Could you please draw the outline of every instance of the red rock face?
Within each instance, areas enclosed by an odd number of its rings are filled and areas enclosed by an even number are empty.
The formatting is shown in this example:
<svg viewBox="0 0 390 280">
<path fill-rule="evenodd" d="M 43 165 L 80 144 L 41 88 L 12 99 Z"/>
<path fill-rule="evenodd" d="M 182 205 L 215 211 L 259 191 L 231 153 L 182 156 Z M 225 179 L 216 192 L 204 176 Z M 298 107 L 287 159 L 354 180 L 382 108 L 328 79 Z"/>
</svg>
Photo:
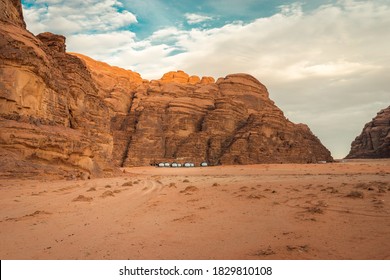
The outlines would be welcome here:
<svg viewBox="0 0 390 280">
<path fill-rule="evenodd" d="M 53 34 L 49 32 L 45 32 L 37 35 L 37 38 L 47 46 L 54 54 L 57 53 L 65 53 L 66 49 L 65 41 L 66 39 L 64 36 Z"/>
<path fill-rule="evenodd" d="M 22 28 L 26 28 L 26 25 L 24 21 L 23 16 L 21 1 L 19 0 L 0 0 L 0 21 L 3 22 L 17 26 Z"/>
<path fill-rule="evenodd" d="M 346 158 L 390 158 L 390 106 L 380 111 L 375 118 L 373 118 L 371 122 L 367 123 L 364 127 L 361 134 L 352 142 L 351 146 L 351 150 Z"/>
<path fill-rule="evenodd" d="M 166 161 L 193 161 L 197 163 L 206 161 L 213 165 L 222 164 L 243 164 L 297 162 L 315 162 L 323 160 L 332 161 L 330 153 L 310 131 L 307 126 L 293 124 L 285 118 L 281 110 L 277 108 L 269 98 L 267 89 L 252 76 L 244 74 L 235 74 L 219 79 L 216 83 L 202 84 L 185 84 L 172 82 L 168 83 L 157 81 L 143 84 L 134 95 L 133 101 L 123 127 L 130 128 L 123 155 L 119 164 L 124 166 L 143 165 L 153 162 Z"/>
<path fill-rule="evenodd" d="M 270 100 L 266 87 L 250 75 L 244 74 L 229 75 L 216 81 L 210 77 L 191 76 L 181 71 L 167 73 L 160 80 L 146 81 L 137 73 L 108 65 L 79 54 L 66 54 L 65 37 L 44 32 L 35 37 L 25 29 L 19 1 L 1 1 L 1 7 L 7 12 L 0 17 L 0 157 L 0 172 L 4 175 L 20 174 L 14 171 L 23 169 L 23 174 L 38 174 L 40 169 L 57 174 L 75 170 L 89 174 L 101 174 L 120 166 L 148 165 L 160 161 L 190 161 L 198 163 L 205 160 L 211 164 L 235 164 L 332 161 L 330 153 L 310 131 L 307 126 L 294 124 L 285 118 L 282 111 Z"/>
<path fill-rule="evenodd" d="M 216 82 L 212 79 L 202 82 L 208 78 L 196 79 L 182 71 L 165 73 L 160 80 L 147 81 L 130 78 L 120 86 L 116 85 L 116 99 L 121 100 L 122 106 L 111 106 L 111 130 L 114 136 L 113 159 L 118 166 L 139 166 L 164 161 L 177 162 L 193 161 L 197 163 L 204 161 L 214 164 L 242 164 L 265 163 L 332 161 L 332 157 L 329 152 L 311 132 L 307 126 L 294 124 L 285 118 L 282 111 L 270 100 L 266 87 L 253 77 L 246 74 L 236 74 L 221 78 Z M 102 82 L 106 85 L 115 69 L 110 70 L 106 64 L 102 65 L 84 56 L 75 54 L 85 61 L 96 83 Z M 112 87 L 102 89 L 102 95 L 107 96 L 106 101 L 111 100 Z"/>
<path fill-rule="evenodd" d="M 81 172 L 97 174 L 111 166 L 112 148 L 113 139 L 110 133 L 110 121 L 107 117 L 109 111 L 108 107 L 98 94 L 98 90 L 85 64 L 78 58 L 65 53 L 65 37 L 48 33 L 34 36 L 24 28 L 25 25 L 21 16 L 20 1 L 1 1 L 6 17 L 0 17 L 0 127 L 1 131 L 0 144 L 0 167 L 2 174 L 15 174 L 15 170 L 21 169 L 26 174 L 37 174 L 42 166 L 53 166 L 51 173 L 59 173 L 62 167 L 70 169 L 76 168 Z"/>
</svg>

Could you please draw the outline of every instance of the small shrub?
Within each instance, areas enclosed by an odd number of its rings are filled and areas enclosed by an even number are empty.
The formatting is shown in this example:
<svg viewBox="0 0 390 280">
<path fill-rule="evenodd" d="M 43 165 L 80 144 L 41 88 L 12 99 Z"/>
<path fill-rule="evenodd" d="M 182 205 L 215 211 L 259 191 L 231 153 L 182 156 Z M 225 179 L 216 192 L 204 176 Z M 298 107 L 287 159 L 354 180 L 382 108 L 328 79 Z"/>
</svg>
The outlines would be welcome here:
<svg viewBox="0 0 390 280">
<path fill-rule="evenodd" d="M 114 193 L 112 191 L 108 190 L 104 192 L 101 196 L 103 198 L 109 197 L 109 196 L 113 197 L 114 195 Z"/>
<path fill-rule="evenodd" d="M 361 198 L 361 200 L 364 196 L 364 194 L 362 192 L 358 191 L 351 191 L 347 196 L 347 197 L 352 198 Z"/>
<path fill-rule="evenodd" d="M 324 212 L 322 208 L 316 206 L 314 207 L 309 207 L 307 208 L 307 212 L 314 214 L 323 214 L 323 212 Z"/>
<path fill-rule="evenodd" d="M 93 200 L 93 198 L 91 197 L 87 197 L 83 195 L 79 195 L 79 196 L 73 199 L 72 201 L 74 202 L 78 201 L 79 202 L 89 202 Z"/>
</svg>

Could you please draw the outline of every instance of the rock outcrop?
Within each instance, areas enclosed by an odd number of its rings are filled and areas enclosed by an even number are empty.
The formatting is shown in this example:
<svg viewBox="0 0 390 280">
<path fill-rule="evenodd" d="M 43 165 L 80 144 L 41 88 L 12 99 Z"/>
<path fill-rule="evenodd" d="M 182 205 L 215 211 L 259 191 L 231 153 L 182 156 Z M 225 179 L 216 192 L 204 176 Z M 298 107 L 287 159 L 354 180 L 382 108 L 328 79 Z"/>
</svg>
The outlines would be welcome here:
<svg viewBox="0 0 390 280">
<path fill-rule="evenodd" d="M 350 152 L 346 158 L 352 159 L 353 158 L 390 158 L 390 106 L 377 113 L 377 116 L 373 118 L 371 122 L 367 123 L 364 127 L 361 134 L 352 142 Z"/>
<path fill-rule="evenodd" d="M 212 164 L 234 164 L 332 161 L 330 153 L 311 132 L 307 126 L 290 122 L 269 98 L 267 88 L 250 75 L 242 74 L 229 75 L 216 81 L 210 77 L 191 76 L 182 71 L 166 73 L 160 80 L 146 81 L 137 73 L 108 65 L 79 54 L 66 53 L 65 37 L 49 33 L 43 33 L 35 36 L 25 29 L 20 2 L 0 0 L 0 9 L 4 11 L 0 18 L 0 174 L 5 175 L 20 174 L 36 175 L 42 170 L 49 173 L 101 174 L 121 166 L 147 165 L 161 161 L 207 161 Z"/>
<path fill-rule="evenodd" d="M 110 133 L 110 121 L 107 117 L 109 111 L 108 107 L 99 95 L 98 90 L 90 73 L 82 60 L 65 52 L 65 37 L 46 33 L 35 36 L 26 30 L 19 1 L 0 1 L 0 8 L 4 13 L 0 20 L 0 123 L 1 135 L 0 139 L 1 169 L 2 174 L 14 174 L 16 169 L 29 174 L 30 170 L 34 175 L 41 166 L 53 166 L 53 173 L 59 173 L 59 165 L 70 170 L 76 169 L 87 174 L 98 173 L 111 168 L 112 145 L 113 139 Z M 28 168 L 33 161 L 35 166 L 32 171 Z"/>
<path fill-rule="evenodd" d="M 182 70 L 177 70 L 179 71 L 172 71 L 164 74 L 162 78 L 160 80 L 161 82 L 170 83 L 191 84 L 196 84 L 200 83 L 203 84 L 213 83 L 215 82 L 214 78 L 210 77 L 202 77 L 201 80 L 198 76 L 194 75 L 195 76 L 190 76 Z"/>
<path fill-rule="evenodd" d="M 166 73 L 160 80 L 142 81 L 138 80 L 130 85 L 123 84 L 119 94 L 129 99 L 122 98 L 122 106 L 111 106 L 111 130 L 114 136 L 113 158 L 118 166 L 131 166 L 146 165 L 162 161 L 194 161 L 198 163 L 206 161 L 213 165 L 222 164 L 237 164 L 303 162 L 332 161 L 330 153 L 310 131 L 306 125 L 296 125 L 286 119 L 281 110 L 270 100 L 267 88 L 249 74 L 236 74 L 221 78 L 215 82 L 211 77 L 195 78 L 181 71 Z M 96 83 L 107 80 L 112 72 L 105 70 L 88 58 L 75 54 L 85 61 Z M 108 87 L 102 95 L 108 96 L 111 91 Z"/>
<path fill-rule="evenodd" d="M 3 22 L 17 26 L 25 29 L 26 25 L 24 21 L 22 9 L 22 5 L 20 0 L 0 0 L 0 8 L 2 12 L 0 14 L 0 22 Z"/>
</svg>

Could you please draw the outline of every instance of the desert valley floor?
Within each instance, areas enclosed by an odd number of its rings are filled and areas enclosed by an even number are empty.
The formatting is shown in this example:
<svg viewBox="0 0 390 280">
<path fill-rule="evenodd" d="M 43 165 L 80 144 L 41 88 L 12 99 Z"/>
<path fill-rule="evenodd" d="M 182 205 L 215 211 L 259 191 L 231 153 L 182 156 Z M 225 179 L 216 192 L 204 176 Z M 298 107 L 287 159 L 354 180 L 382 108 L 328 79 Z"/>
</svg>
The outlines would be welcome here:
<svg viewBox="0 0 390 280">
<path fill-rule="evenodd" d="M 390 259 L 390 160 L 358 160 L 338 163 L 301 165 L 293 164 L 275 164 L 186 168 L 163 168 L 149 167 L 127 168 L 122 176 L 84 180 L 43 180 L 0 179 L 0 259 Z"/>
</svg>

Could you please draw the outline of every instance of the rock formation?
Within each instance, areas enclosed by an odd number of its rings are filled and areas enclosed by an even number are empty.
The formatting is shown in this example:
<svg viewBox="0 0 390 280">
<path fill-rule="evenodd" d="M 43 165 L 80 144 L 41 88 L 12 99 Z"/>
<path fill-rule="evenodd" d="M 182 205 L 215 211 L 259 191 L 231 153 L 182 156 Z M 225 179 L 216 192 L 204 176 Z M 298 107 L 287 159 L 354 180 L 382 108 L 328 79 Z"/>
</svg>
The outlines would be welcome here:
<svg viewBox="0 0 390 280">
<path fill-rule="evenodd" d="M 123 84 L 122 90 L 117 91 L 124 94 L 129 100 L 122 99 L 121 106 L 111 106 L 111 130 L 114 137 L 113 158 L 118 166 L 138 166 L 163 161 L 194 161 L 198 163 L 205 160 L 211 164 L 234 164 L 298 162 L 302 163 L 332 160 L 329 152 L 311 132 L 306 125 L 296 125 L 286 119 L 282 113 L 269 98 L 267 89 L 252 76 L 245 74 L 236 74 L 221 78 L 216 81 L 209 77 L 190 76 L 182 71 L 166 73 L 160 80 L 144 81 L 137 80 L 135 84 Z M 96 83 L 108 80 L 112 72 L 104 70 L 89 58 L 75 54 L 85 61 Z M 113 89 L 107 88 L 102 95 L 109 96 Z"/>
<path fill-rule="evenodd" d="M 20 0 L 0 0 L 0 7 L 2 12 L 0 14 L 0 21 L 2 22 L 9 23 L 13 25 L 15 25 L 24 29 L 26 28 L 26 25 L 24 21 L 22 9 L 22 5 Z"/>
<path fill-rule="evenodd" d="M 0 9 L 5 12 L 0 16 L 0 170 L 1 175 L 14 175 L 19 173 L 34 175 L 41 171 L 64 174 L 76 170 L 78 174 L 100 174 L 121 166 L 147 165 L 160 161 L 207 161 L 212 164 L 233 164 L 332 161 L 330 153 L 311 132 L 307 125 L 290 123 L 269 98 L 267 89 L 252 76 L 244 74 L 229 75 L 216 81 L 210 77 L 190 76 L 182 71 L 166 73 L 160 80 L 146 81 L 137 73 L 108 65 L 79 54 L 66 53 L 65 37 L 49 33 L 43 33 L 35 36 L 26 30 L 21 8 L 20 1 L 0 0 Z"/>
<path fill-rule="evenodd" d="M 25 174 L 38 174 L 42 167 L 53 167 L 53 174 L 60 171 L 54 167 L 63 165 L 71 170 L 75 168 L 90 173 L 99 173 L 103 170 L 111 167 L 112 146 L 113 140 L 110 130 L 110 121 L 107 117 L 109 111 L 108 107 L 100 96 L 97 88 L 86 66 L 80 59 L 65 52 L 65 37 L 48 33 L 35 36 L 26 30 L 22 15 L 20 1 L 5 1 L 1 0 L 0 7 L 2 14 L 0 21 L 0 125 L 1 132 L 0 141 L 0 160 L 1 172 L 6 175 L 18 172 Z"/>
<path fill-rule="evenodd" d="M 352 142 L 351 146 L 351 150 L 346 158 L 390 158 L 390 106 L 378 112 L 376 117 L 373 118 L 371 122 L 367 123 L 364 127 L 362 133 Z"/>
</svg>

